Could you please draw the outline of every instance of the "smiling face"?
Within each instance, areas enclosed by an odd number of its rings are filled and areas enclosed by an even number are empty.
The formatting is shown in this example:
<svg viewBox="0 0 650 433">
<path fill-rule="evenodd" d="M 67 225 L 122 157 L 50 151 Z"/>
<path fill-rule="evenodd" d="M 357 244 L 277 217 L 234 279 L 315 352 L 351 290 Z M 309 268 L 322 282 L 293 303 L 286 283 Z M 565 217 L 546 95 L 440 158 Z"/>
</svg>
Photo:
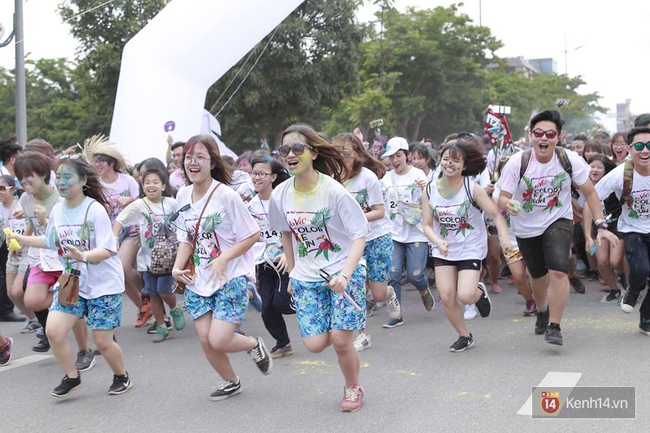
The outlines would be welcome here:
<svg viewBox="0 0 650 433">
<path fill-rule="evenodd" d="M 93 163 L 96 170 L 99 176 L 103 177 L 108 174 L 113 170 L 110 165 L 102 155 L 94 155 L 93 158 Z"/>
<path fill-rule="evenodd" d="M 611 145 L 612 151 L 614 155 L 614 160 L 619 161 L 625 159 L 628 153 L 628 146 L 625 140 L 622 136 L 617 136 L 614 140 Z"/>
<path fill-rule="evenodd" d="M 411 162 L 413 166 L 421 170 L 425 171 L 425 173 L 428 172 L 429 167 L 428 166 L 428 161 L 423 157 L 416 151 L 414 151 L 411 155 Z"/>
<path fill-rule="evenodd" d="M 25 176 L 19 180 L 23 188 L 24 192 L 32 195 L 41 188 L 45 185 L 44 178 L 33 173 L 32 174 Z"/>
<path fill-rule="evenodd" d="M 257 193 L 261 193 L 268 192 L 272 190 L 272 184 L 278 176 L 272 173 L 271 165 L 267 163 L 256 163 L 252 168 L 251 173 L 251 177 L 254 188 Z"/>
<path fill-rule="evenodd" d="M 212 166 L 211 162 L 211 158 L 207 148 L 203 143 L 197 142 L 190 151 L 184 156 L 184 165 L 188 178 L 188 180 L 195 184 L 204 182 L 211 178 L 211 170 Z"/>
<path fill-rule="evenodd" d="M 15 187 L 10 187 L 4 180 L 0 178 L 0 202 L 6 207 L 10 206 L 13 201 L 14 194 L 15 190 Z"/>
<path fill-rule="evenodd" d="M 552 158 L 554 150 L 558 143 L 560 138 L 555 123 L 548 121 L 540 121 L 534 125 L 531 135 L 531 140 L 533 148 L 534 149 L 536 158 L 539 162 L 544 163 L 549 162 Z M 536 133 L 540 134 L 543 132 L 545 133 L 540 137 L 536 137 Z M 547 134 L 555 136 L 551 139 Z"/>
<path fill-rule="evenodd" d="M 397 152 L 393 154 L 388 157 L 390 162 L 394 169 L 396 174 L 401 175 L 407 173 L 409 169 L 406 153 L 402 150 L 398 150 Z"/>
<path fill-rule="evenodd" d="M 442 155 L 440 164 L 442 174 L 447 177 L 452 177 L 461 176 L 464 169 L 464 160 L 462 155 L 459 151 L 451 149 L 447 149 Z"/>
<path fill-rule="evenodd" d="M 650 151 L 646 145 L 650 140 L 650 133 L 637 133 L 634 137 L 628 149 L 633 161 L 635 170 L 647 177 L 650 172 Z M 641 151 L 636 149 L 634 145 L 636 143 L 643 143 L 644 145 Z"/>
<path fill-rule="evenodd" d="M 602 162 L 598 160 L 593 160 L 590 164 L 591 169 L 589 175 L 590 179 L 594 184 L 598 182 L 605 174 L 605 167 Z"/>
<path fill-rule="evenodd" d="M 59 193 L 64 199 L 72 199 L 77 198 L 81 195 L 83 195 L 83 187 L 85 184 L 85 179 L 81 179 L 72 166 L 65 164 L 61 164 L 58 168 L 56 174 L 56 186 Z"/>
<path fill-rule="evenodd" d="M 300 155 L 295 155 L 293 151 L 290 151 L 286 157 L 286 165 L 291 175 L 298 176 L 310 172 L 313 168 L 313 160 L 315 160 L 317 156 L 316 151 L 306 147 Z M 291 147 L 297 143 L 306 144 L 307 141 L 305 137 L 301 134 L 294 132 L 283 137 L 282 145 Z"/>
<path fill-rule="evenodd" d="M 571 150 L 577 153 L 581 156 L 584 156 L 585 142 L 581 140 L 574 140 L 571 144 Z"/>
<path fill-rule="evenodd" d="M 150 200 L 154 202 L 158 202 L 161 200 L 162 194 L 165 188 L 165 184 L 161 180 L 157 173 L 148 173 L 142 180 L 142 186 L 145 196 Z"/>
</svg>

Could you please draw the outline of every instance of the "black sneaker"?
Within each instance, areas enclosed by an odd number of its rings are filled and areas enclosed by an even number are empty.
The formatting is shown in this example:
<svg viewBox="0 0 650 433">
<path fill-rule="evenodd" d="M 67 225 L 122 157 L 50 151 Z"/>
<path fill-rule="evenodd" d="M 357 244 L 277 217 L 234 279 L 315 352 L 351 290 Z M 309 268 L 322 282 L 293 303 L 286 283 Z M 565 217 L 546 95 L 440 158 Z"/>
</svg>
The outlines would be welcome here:
<svg viewBox="0 0 650 433">
<path fill-rule="evenodd" d="M 621 290 L 619 289 L 615 289 L 617 290 L 611 290 L 605 300 L 607 301 L 605 302 L 616 302 L 620 299 L 621 295 Z"/>
<path fill-rule="evenodd" d="M 585 292 L 585 287 L 583 283 L 579 277 L 577 276 L 569 278 L 570 285 L 576 293 L 580 294 L 584 294 Z"/>
<path fill-rule="evenodd" d="M 154 335 L 156 334 L 157 323 L 154 320 L 154 322 L 147 330 L 147 334 Z M 173 326 L 170 317 L 165 317 L 164 322 L 167 329 L 169 331 L 173 330 Z"/>
<path fill-rule="evenodd" d="M 273 361 L 271 356 L 264 343 L 261 337 L 256 337 L 257 344 L 249 353 L 255 362 L 257 366 L 263 374 L 267 375 L 271 373 L 273 365 Z"/>
<path fill-rule="evenodd" d="M 550 344 L 561 346 L 563 345 L 563 338 L 561 332 L 560 326 L 554 323 L 550 323 L 547 327 L 545 337 L 545 341 Z"/>
<path fill-rule="evenodd" d="M 6 365 L 10 362 L 12 355 L 13 339 L 9 338 L 10 337 L 5 337 L 6 343 L 4 347 L 0 348 L 0 366 L 2 366 Z"/>
<path fill-rule="evenodd" d="M 450 347 L 450 351 L 456 353 L 461 352 L 465 350 L 474 346 L 474 341 L 471 332 L 469 337 L 460 336 L 456 342 Z"/>
<path fill-rule="evenodd" d="M 650 336 L 650 319 L 641 319 L 639 327 L 639 332 L 648 336 Z"/>
<path fill-rule="evenodd" d="M 482 294 L 479 300 L 475 304 L 482 318 L 484 318 L 489 316 L 491 312 L 492 304 L 490 299 L 488 293 L 487 289 L 484 283 L 478 282 L 478 287 Z"/>
<path fill-rule="evenodd" d="M 90 349 L 86 351 L 82 351 L 78 352 L 77 359 L 75 365 L 78 371 L 81 372 L 87 371 L 94 367 L 96 362 L 95 360 L 94 351 Z"/>
<path fill-rule="evenodd" d="M 125 375 L 114 375 L 113 384 L 110 386 L 108 394 L 111 395 L 120 395 L 126 393 L 132 386 L 132 382 L 131 382 L 127 371 Z"/>
<path fill-rule="evenodd" d="M 626 313 L 632 313 L 637 302 L 639 298 L 639 294 L 635 292 L 634 293 L 631 289 L 626 292 L 621 305 L 621 309 Z"/>
<path fill-rule="evenodd" d="M 542 311 L 538 309 L 537 314 L 537 319 L 535 325 L 535 334 L 540 335 L 544 334 L 547 329 L 549 321 L 549 312 L 548 307 Z"/>
<path fill-rule="evenodd" d="M 597 270 L 589 270 L 587 273 L 587 280 L 590 281 L 598 281 L 600 278 L 600 276 Z"/>
<path fill-rule="evenodd" d="M 50 345 L 49 341 L 45 335 L 44 337 L 39 340 L 39 343 L 38 343 L 31 349 L 35 352 L 44 353 L 49 351 L 50 349 Z"/>
<path fill-rule="evenodd" d="M 624 273 L 620 273 L 618 279 L 619 283 L 625 291 L 626 290 L 628 289 L 628 282 L 626 277 Z"/>
<path fill-rule="evenodd" d="M 291 344 L 285 344 L 287 345 L 280 347 L 276 345 L 270 350 L 271 358 L 276 359 L 292 355 L 293 353 L 292 349 Z"/>
<path fill-rule="evenodd" d="M 241 391 L 241 386 L 239 378 L 236 383 L 232 381 L 226 381 L 222 382 L 214 392 L 209 395 L 209 400 L 214 401 L 220 401 L 240 393 Z"/>
<path fill-rule="evenodd" d="M 51 395 L 57 398 L 63 398 L 68 396 L 70 392 L 77 390 L 81 387 L 81 382 L 80 377 L 74 378 L 70 378 L 66 375 L 62 380 L 60 384 L 52 391 Z"/>
</svg>

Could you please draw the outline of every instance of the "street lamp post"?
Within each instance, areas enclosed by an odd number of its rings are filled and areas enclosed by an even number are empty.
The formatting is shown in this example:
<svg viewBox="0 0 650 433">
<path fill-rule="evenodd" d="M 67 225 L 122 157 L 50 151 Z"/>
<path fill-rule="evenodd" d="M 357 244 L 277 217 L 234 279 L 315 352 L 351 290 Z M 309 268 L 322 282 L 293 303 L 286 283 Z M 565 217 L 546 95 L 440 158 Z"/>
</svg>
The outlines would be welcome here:
<svg viewBox="0 0 650 433">
<path fill-rule="evenodd" d="M 586 44 L 584 43 L 570 50 L 568 50 L 567 45 L 567 36 L 565 33 L 565 47 L 564 51 L 565 57 L 565 75 L 569 76 L 568 75 L 568 53 L 570 52 L 574 52 L 581 48 Z"/>
</svg>

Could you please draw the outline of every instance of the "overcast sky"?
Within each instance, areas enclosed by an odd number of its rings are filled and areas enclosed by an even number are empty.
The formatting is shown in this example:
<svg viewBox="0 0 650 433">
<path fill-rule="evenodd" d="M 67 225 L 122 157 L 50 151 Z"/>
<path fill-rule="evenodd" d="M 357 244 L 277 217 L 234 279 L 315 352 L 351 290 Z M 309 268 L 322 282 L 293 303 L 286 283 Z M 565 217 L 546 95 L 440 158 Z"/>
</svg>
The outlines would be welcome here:
<svg viewBox="0 0 650 433">
<path fill-rule="evenodd" d="M 542 2 L 515 0 L 466 0 L 461 10 L 476 22 L 489 27 L 494 35 L 505 45 L 497 54 L 502 57 L 521 56 L 528 58 L 556 58 L 558 72 L 564 73 L 566 67 L 570 75 L 581 75 L 587 84 L 578 90 L 582 93 L 597 92 L 603 97 L 599 104 L 614 113 L 617 103 L 630 99 L 632 113 L 650 112 L 650 87 L 647 82 L 650 60 L 650 2 L 639 0 L 622 0 L 603 2 L 589 2 L 582 0 L 546 0 Z M 31 59 L 59 57 L 73 58 L 77 44 L 56 12 L 56 6 L 62 0 L 25 0 L 25 50 Z M 439 5 L 447 6 L 455 2 L 442 0 L 396 0 L 395 5 L 401 10 L 409 6 L 420 8 L 432 8 Z M 12 27 L 14 0 L 0 0 L 0 22 L 9 34 Z M 0 66 L 14 68 L 14 44 L 0 49 Z M 373 19 L 373 7 L 368 5 L 360 9 L 359 18 L 364 21 Z M 565 62 L 565 48 L 568 52 L 568 66 Z M 99 5 L 106 0 L 96 0 Z"/>
</svg>

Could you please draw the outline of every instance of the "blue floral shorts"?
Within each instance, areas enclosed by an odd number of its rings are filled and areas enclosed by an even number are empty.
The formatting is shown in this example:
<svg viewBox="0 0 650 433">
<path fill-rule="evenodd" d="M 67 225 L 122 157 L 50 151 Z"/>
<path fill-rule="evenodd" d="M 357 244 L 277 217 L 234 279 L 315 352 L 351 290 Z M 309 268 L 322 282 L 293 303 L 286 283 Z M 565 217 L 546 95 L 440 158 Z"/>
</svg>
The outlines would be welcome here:
<svg viewBox="0 0 650 433">
<path fill-rule="evenodd" d="M 338 330 L 364 330 L 366 325 L 366 290 L 365 286 L 366 274 L 365 266 L 358 265 L 351 277 L 346 291 L 354 301 L 361 307 L 362 311 L 358 312 L 342 295 L 332 291 L 324 282 L 305 282 L 290 278 L 294 296 L 294 300 L 300 334 L 302 338 L 311 337 L 324 334 L 333 329 Z"/>
<path fill-rule="evenodd" d="M 228 281 L 223 287 L 207 297 L 196 294 L 189 289 L 185 290 L 185 306 L 188 314 L 192 320 L 196 320 L 211 311 L 214 319 L 220 320 L 234 324 L 239 324 L 243 323 L 244 316 L 247 310 L 249 300 L 247 290 L 247 280 L 245 276 L 240 276 Z"/>
<path fill-rule="evenodd" d="M 54 292 L 53 301 L 50 307 L 50 311 L 58 311 L 77 316 L 80 318 L 88 317 L 87 326 L 92 330 L 113 330 L 121 326 L 122 310 L 122 293 L 102 296 L 94 299 L 85 299 L 80 296 L 78 302 L 72 306 L 65 306 L 58 303 L 58 287 Z"/>
<path fill-rule="evenodd" d="M 367 271 L 367 278 L 369 281 L 382 283 L 390 281 L 391 275 L 391 267 L 393 256 L 393 243 L 391 232 L 367 242 L 363 253 L 363 257 L 366 261 Z"/>
</svg>

